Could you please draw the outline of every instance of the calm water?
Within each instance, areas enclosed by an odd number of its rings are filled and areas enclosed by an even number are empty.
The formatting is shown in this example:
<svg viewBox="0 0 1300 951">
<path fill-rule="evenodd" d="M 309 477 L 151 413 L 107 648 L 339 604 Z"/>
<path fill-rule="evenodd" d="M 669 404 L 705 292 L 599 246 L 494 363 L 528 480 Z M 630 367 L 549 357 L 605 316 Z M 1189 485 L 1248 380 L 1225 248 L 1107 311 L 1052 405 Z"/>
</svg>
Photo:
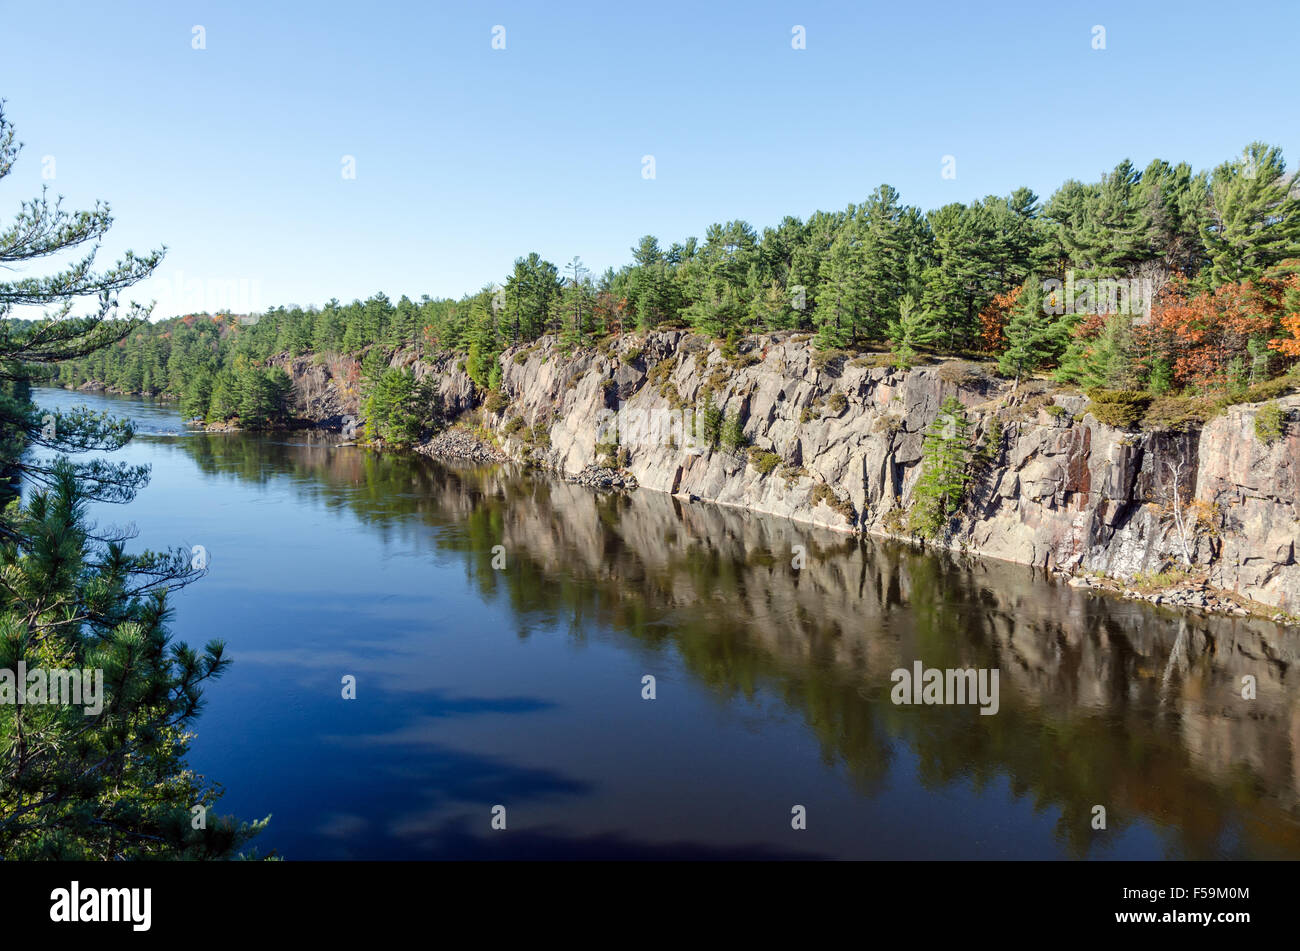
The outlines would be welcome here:
<svg viewBox="0 0 1300 951">
<path fill-rule="evenodd" d="M 1300 640 L 1269 623 L 1180 617 L 1078 591 L 1017 566 L 930 555 L 645 491 L 616 497 L 505 467 L 465 468 L 341 447 L 319 435 L 188 434 L 170 406 L 41 389 L 42 405 L 86 404 L 136 419 L 141 435 L 115 458 L 153 466 L 153 482 L 132 505 L 97 507 L 100 524 L 135 524 L 138 547 L 206 546 L 210 575 L 174 597 L 176 638 L 196 644 L 223 637 L 235 664 L 209 691 L 189 762 L 228 789 L 218 811 L 273 821 L 257 845 L 291 859 L 595 857 L 610 858 L 1025 858 L 1300 857 L 1300 698 L 1294 673 Z M 933 668 L 998 668 L 1001 709 L 988 717 L 973 706 L 894 706 L 890 671 L 919 661 Z M 1257 677 L 1258 700 L 1240 699 L 1241 676 Z M 357 700 L 341 699 L 342 676 L 357 677 Z M 491 808 L 507 807 L 507 830 L 491 829 Z M 807 830 L 791 829 L 792 806 L 807 808 Z M 1107 807 L 1107 829 L 1091 829 L 1093 805 Z M 792 545 L 806 546 L 807 567 L 791 570 Z M 641 699 L 644 675 L 655 676 L 657 700 Z M 505 546 L 506 568 L 493 570 L 493 545 Z"/>
</svg>

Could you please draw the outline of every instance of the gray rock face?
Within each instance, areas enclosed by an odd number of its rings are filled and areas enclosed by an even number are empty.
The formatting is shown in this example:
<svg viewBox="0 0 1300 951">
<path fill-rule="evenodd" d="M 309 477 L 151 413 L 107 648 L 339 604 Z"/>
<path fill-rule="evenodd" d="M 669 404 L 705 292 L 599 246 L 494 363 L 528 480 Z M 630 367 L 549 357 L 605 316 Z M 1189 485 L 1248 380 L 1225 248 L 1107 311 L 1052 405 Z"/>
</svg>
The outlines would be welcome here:
<svg viewBox="0 0 1300 951">
<path fill-rule="evenodd" d="M 299 419 L 312 421 L 323 428 L 345 430 L 350 418 L 354 424 L 359 411 L 360 364 L 351 358 L 332 355 L 290 357 L 283 355 L 271 360 L 270 364 L 282 367 L 289 375 L 293 384 L 293 415 Z"/>
<path fill-rule="evenodd" d="M 1184 546 L 1212 584 L 1291 614 L 1300 613 L 1300 425 L 1292 421 L 1283 437 L 1266 446 L 1253 432 L 1257 406 L 1241 405 L 1190 434 L 1134 433 L 1112 428 L 1085 414 L 1086 398 L 1065 394 L 1045 396 L 1033 381 L 1016 389 L 975 364 L 953 361 L 900 372 L 869 358 L 828 360 L 797 335 L 773 334 L 746 341 L 747 351 L 729 361 L 711 341 L 682 331 L 661 331 L 567 354 L 552 337 L 502 354 L 504 409 L 482 415 L 509 455 L 539 463 L 576 478 L 608 464 L 611 443 L 626 451 L 621 470 L 640 487 L 798 520 L 846 532 L 897 534 L 920 472 L 923 437 L 945 399 L 955 395 L 968 410 L 974 442 L 986 444 L 996 419 L 1002 432 L 991 461 L 979 471 L 945 541 L 948 547 L 1034 566 L 1125 577 L 1182 563 Z M 693 434 L 696 412 L 708 393 L 721 411 L 740 416 L 749 449 L 733 452 L 707 449 Z M 456 356 L 443 354 L 414 365 L 418 378 L 434 373 L 449 416 L 477 405 L 475 390 Z M 511 439 L 506 427 L 517 418 L 550 441 Z M 1294 420 L 1300 417 L 1300 395 L 1278 401 Z"/>
<path fill-rule="evenodd" d="M 1291 422 L 1282 438 L 1265 445 L 1254 435 L 1255 406 L 1238 406 L 1207 424 L 1200 436 L 1201 447 L 1196 487 L 1197 502 L 1212 507 L 1223 524 L 1214 546 L 1211 579 L 1218 587 L 1249 593 L 1255 600 L 1300 614 L 1300 567 L 1296 560 L 1297 540 L 1300 536 L 1300 427 Z M 1300 404 L 1300 396 L 1278 401 L 1293 413 Z"/>
</svg>

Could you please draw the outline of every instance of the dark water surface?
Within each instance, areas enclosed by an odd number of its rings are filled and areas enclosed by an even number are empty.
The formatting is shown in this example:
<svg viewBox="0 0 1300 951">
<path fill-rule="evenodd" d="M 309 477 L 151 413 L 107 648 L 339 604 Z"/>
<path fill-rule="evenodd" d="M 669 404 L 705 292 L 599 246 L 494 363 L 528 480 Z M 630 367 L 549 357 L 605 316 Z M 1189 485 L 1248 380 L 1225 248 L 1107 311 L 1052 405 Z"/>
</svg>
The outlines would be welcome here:
<svg viewBox="0 0 1300 951">
<path fill-rule="evenodd" d="M 138 400 L 38 390 L 42 406 L 85 404 L 136 419 L 141 435 L 115 458 L 152 465 L 153 481 L 130 506 L 97 506 L 100 524 L 136 524 L 135 548 L 203 545 L 210 554 L 209 576 L 173 597 L 177 640 L 226 639 L 234 666 L 208 689 L 189 763 L 228 789 L 217 811 L 273 821 L 257 844 L 291 859 L 592 857 L 609 858 L 1021 858 L 1300 857 L 1300 697 L 1294 673 L 1300 639 L 1269 623 L 1175 615 L 1070 588 L 1023 567 L 928 554 L 645 491 L 613 496 L 506 467 L 464 468 L 333 445 L 323 436 L 187 433 L 173 408 Z M 891 703 L 891 671 L 918 661 L 931 668 L 997 668 L 1001 695 L 997 715 L 981 716 L 976 706 L 902 706 Z M 357 700 L 341 699 L 342 676 L 356 676 Z M 1242 676 L 1257 678 L 1258 699 L 1241 699 Z M 506 806 L 507 830 L 491 829 L 491 809 Z M 807 830 L 791 829 L 793 806 L 807 808 Z M 642 700 L 642 676 L 655 676 L 657 700 Z M 792 546 L 806 546 L 806 567 L 791 569 Z M 1093 806 L 1105 806 L 1107 829 L 1092 829 Z M 494 545 L 505 546 L 505 569 L 492 568 Z"/>
</svg>

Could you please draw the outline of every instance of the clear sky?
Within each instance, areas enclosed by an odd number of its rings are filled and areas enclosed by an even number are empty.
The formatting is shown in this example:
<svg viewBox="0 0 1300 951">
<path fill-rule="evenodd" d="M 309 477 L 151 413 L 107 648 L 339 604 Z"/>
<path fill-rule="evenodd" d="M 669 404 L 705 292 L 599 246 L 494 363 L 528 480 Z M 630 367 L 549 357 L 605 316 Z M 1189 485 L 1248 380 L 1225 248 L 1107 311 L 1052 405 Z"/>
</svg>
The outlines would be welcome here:
<svg viewBox="0 0 1300 951">
<path fill-rule="evenodd" d="M 883 181 L 923 209 L 1028 185 L 1045 198 L 1067 177 L 1092 180 L 1126 156 L 1142 166 L 1155 157 L 1213 167 L 1256 138 L 1282 146 L 1291 168 L 1300 160 L 1300 108 L 1295 83 L 1300 5 L 1296 0 L 955 2 L 531 2 L 102 2 L 1 2 L 0 95 L 26 149 L 0 189 L 0 216 L 48 184 L 74 206 L 109 200 L 117 221 L 103 255 L 168 245 L 158 276 L 132 296 L 160 301 L 156 317 L 186 311 L 187 294 L 241 280 L 257 307 L 369 296 L 456 296 L 505 277 L 514 258 L 534 249 L 558 265 L 578 254 L 595 272 L 626 263 L 639 236 L 652 232 L 665 244 L 703 233 L 710 222 L 743 217 L 756 227 L 859 201 Z M 807 49 L 792 49 L 793 27 L 805 27 Z M 491 47 L 497 25 L 505 27 L 505 50 Z M 955 159 L 955 178 L 942 177 L 944 155 Z M 1105 49 L 1093 49 L 1095 26 L 1105 28 Z M 355 159 L 355 179 L 344 178 L 344 156 Z M 194 49 L 194 26 L 202 26 L 206 48 Z M 654 156 L 654 179 L 642 175 L 646 155 Z"/>
</svg>

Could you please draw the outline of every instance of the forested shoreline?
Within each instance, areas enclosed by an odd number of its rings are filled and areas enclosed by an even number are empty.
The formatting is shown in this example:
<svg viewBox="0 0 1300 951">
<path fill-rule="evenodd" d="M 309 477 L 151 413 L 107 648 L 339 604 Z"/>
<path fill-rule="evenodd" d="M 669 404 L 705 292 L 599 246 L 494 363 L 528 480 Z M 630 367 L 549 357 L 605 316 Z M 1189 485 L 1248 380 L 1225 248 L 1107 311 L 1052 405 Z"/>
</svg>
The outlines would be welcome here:
<svg viewBox="0 0 1300 951">
<path fill-rule="evenodd" d="M 1141 171 L 1127 159 L 1094 182 L 1067 181 L 1045 201 L 1028 189 L 922 212 L 885 184 L 859 204 L 758 230 L 742 220 L 710 225 L 702 242 L 693 236 L 664 248 L 655 236 L 643 236 L 624 267 L 593 277 L 576 257 L 561 269 L 534 252 L 518 259 L 506 280 L 454 299 L 374 297 L 345 304 L 333 299 L 322 308 L 277 307 L 257 315 L 201 314 L 138 325 L 121 343 L 54 367 L 50 381 L 73 388 L 90 382 L 133 394 L 174 396 L 186 416 L 254 428 L 283 424 L 288 417 L 289 378 L 270 361 L 279 355 L 338 354 L 354 357 L 374 436 L 408 442 L 429 421 L 411 371 L 391 368 L 395 354 L 458 350 L 476 387 L 484 393 L 500 388 L 502 350 L 554 333 L 568 347 L 591 346 L 610 335 L 684 326 L 735 347 L 748 334 L 777 331 L 809 332 L 823 351 L 885 351 L 894 365 L 906 367 L 926 353 L 984 358 L 1006 377 L 1048 373 L 1060 384 L 1119 392 L 1121 403 L 1182 396 L 1232 401 L 1291 371 L 1300 356 L 1300 191 L 1278 148 L 1254 142 L 1237 158 L 1205 171 L 1156 159 Z"/>
</svg>

